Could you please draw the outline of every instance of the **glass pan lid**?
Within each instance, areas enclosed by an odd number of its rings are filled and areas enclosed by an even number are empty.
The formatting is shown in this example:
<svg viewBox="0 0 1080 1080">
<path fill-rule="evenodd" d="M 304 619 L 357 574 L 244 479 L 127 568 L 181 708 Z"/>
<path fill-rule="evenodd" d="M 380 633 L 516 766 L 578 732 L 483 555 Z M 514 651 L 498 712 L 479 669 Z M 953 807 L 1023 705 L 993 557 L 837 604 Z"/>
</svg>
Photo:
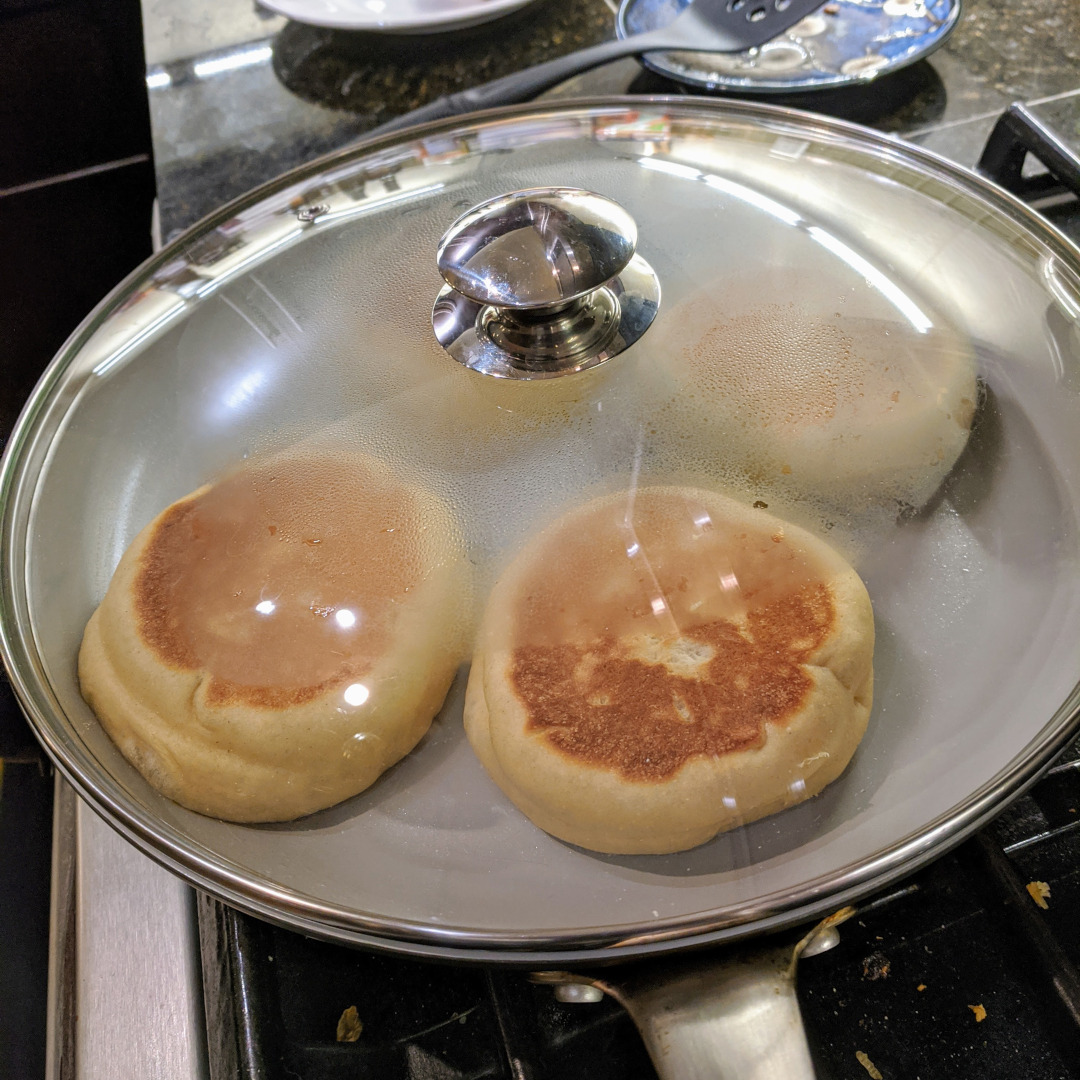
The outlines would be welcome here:
<svg viewBox="0 0 1080 1080">
<path fill-rule="evenodd" d="M 1077 252 L 1019 203 L 934 156 L 842 124 L 762 106 L 631 99 L 507 112 L 348 152 L 282 178 L 199 224 L 128 279 L 77 332 L 42 380 L 10 443 L 3 472 L 3 639 L 12 679 L 45 744 L 85 797 L 147 851 L 230 902 L 307 931 L 423 952 L 643 950 L 684 935 L 723 937 L 809 915 L 914 866 L 972 829 L 1036 773 L 1075 728 L 1080 602 L 1076 524 L 1080 490 L 1080 295 Z M 461 731 L 465 667 L 420 746 L 361 794 L 291 823 L 238 825 L 190 811 L 158 794 L 121 755 L 80 695 L 75 663 L 84 628 L 135 535 L 167 506 L 240 465 L 299 449 L 313 454 L 360 453 L 418 484 L 449 508 L 469 566 L 477 616 L 505 564 L 570 507 L 663 484 L 725 492 L 828 539 L 859 571 L 875 608 L 874 705 L 867 732 L 846 771 L 817 797 L 673 855 L 603 855 L 553 839 L 517 811 L 484 772 Z M 466 210 L 504 193 L 538 187 L 582 188 L 615 200 L 637 223 L 637 251 L 655 271 L 663 295 L 654 323 L 634 346 L 597 368 L 550 380 L 511 383 L 463 369 L 443 351 L 431 330 L 439 237 Z M 838 454 L 798 441 L 765 455 L 790 395 L 827 386 L 826 413 L 864 415 L 841 359 L 862 353 L 871 333 L 908 377 L 949 381 L 970 363 L 978 413 L 955 447 L 907 461 L 919 432 L 868 421 Z M 714 420 L 692 358 L 705 348 L 728 358 L 729 412 Z M 739 350 L 787 357 L 806 356 L 772 389 L 745 376 Z"/>
</svg>

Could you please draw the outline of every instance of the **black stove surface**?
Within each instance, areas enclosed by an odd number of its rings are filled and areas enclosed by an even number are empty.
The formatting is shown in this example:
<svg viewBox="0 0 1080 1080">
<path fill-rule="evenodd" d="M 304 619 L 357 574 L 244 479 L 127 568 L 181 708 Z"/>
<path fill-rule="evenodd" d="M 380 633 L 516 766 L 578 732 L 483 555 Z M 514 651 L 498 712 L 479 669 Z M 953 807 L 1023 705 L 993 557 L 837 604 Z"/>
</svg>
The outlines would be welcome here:
<svg viewBox="0 0 1080 1080">
<path fill-rule="evenodd" d="M 798 996 L 820 1080 L 860 1077 L 996 1080 L 1080 1080 L 1080 1002 L 1076 973 L 1080 950 L 1080 744 L 1076 746 L 990 828 L 913 877 L 866 902 L 842 929 L 834 950 L 799 962 Z M 235 1076 L 250 1080 L 342 1080 L 359 1076 L 390 1080 L 643 1080 L 657 1075 L 629 1016 L 609 997 L 594 1003 L 560 1003 L 550 986 L 532 984 L 524 971 L 419 962 L 310 940 L 201 898 L 200 917 L 207 1004 L 214 1080 Z"/>
</svg>

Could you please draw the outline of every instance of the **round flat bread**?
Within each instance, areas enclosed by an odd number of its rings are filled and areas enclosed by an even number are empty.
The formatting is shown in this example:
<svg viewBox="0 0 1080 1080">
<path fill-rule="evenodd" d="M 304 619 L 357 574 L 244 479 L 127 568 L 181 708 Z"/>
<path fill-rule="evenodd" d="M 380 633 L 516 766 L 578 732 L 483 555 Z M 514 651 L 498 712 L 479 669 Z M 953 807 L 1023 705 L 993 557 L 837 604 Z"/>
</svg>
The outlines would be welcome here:
<svg viewBox="0 0 1080 1080">
<path fill-rule="evenodd" d="M 975 356 L 969 339 L 942 323 L 934 323 L 917 308 L 903 319 L 876 295 L 851 295 L 827 278 L 808 287 L 792 281 L 790 302 L 762 302 L 759 295 L 776 295 L 778 283 L 753 293 L 748 282 L 694 296 L 673 313 L 670 346 L 658 357 L 657 368 L 671 396 L 657 414 L 657 427 L 683 439 L 679 451 L 721 482 L 818 501 L 854 513 L 871 506 L 900 510 L 921 507 L 933 496 L 967 443 L 977 401 Z"/>
<path fill-rule="evenodd" d="M 466 695 L 465 728 L 476 754 L 507 796 L 540 827 L 565 841 L 607 853 L 665 853 L 695 847 L 717 833 L 812 797 L 845 769 L 866 728 L 872 697 L 873 617 L 869 597 L 858 575 L 834 549 L 805 531 L 719 494 L 687 488 L 653 487 L 594 501 L 565 515 L 531 542 L 500 577 L 488 599 Z"/>
<path fill-rule="evenodd" d="M 233 821 L 285 821 L 331 805 L 364 789 L 419 742 L 444 699 L 462 655 L 468 581 L 459 530 L 442 502 L 368 457 L 344 456 L 282 457 L 251 464 L 171 505 L 139 534 L 118 565 L 104 599 L 86 628 L 78 662 L 82 693 L 122 752 L 158 790 L 190 809 Z"/>
</svg>

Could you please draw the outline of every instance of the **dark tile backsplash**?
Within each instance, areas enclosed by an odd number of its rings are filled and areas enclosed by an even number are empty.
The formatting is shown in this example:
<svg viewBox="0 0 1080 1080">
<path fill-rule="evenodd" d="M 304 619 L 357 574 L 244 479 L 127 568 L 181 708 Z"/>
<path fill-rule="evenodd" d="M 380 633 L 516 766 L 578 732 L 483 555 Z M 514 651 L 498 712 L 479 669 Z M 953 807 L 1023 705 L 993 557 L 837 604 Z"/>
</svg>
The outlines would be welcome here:
<svg viewBox="0 0 1080 1080">
<path fill-rule="evenodd" d="M 5 0 L 0 8 L 0 129 L 5 133 L 0 142 L 0 191 L 89 166 L 150 152 L 149 122 L 144 79 L 140 14 L 137 0 L 59 0 L 51 3 L 15 4 Z"/>
</svg>

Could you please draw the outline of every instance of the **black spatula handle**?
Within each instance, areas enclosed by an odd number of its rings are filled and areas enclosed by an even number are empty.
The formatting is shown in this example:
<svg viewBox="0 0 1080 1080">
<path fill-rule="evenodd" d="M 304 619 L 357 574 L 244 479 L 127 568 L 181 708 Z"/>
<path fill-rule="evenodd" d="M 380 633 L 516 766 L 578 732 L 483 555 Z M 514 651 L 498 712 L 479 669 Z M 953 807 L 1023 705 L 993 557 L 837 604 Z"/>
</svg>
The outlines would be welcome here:
<svg viewBox="0 0 1080 1080">
<path fill-rule="evenodd" d="M 379 126 L 371 134 L 387 133 L 414 125 L 488 108 L 527 101 L 562 81 L 612 60 L 638 53 L 642 50 L 635 38 L 610 41 L 557 58 L 469 89 L 441 97 Z"/>
<path fill-rule="evenodd" d="M 416 124 L 450 117 L 482 109 L 526 101 L 565 80 L 615 59 L 660 50 L 690 47 L 689 41 L 715 52 L 738 52 L 772 39 L 820 5 L 820 0 L 697 0 L 676 18 L 680 32 L 665 33 L 666 28 L 607 42 L 563 56 L 472 88 L 440 98 L 379 126 L 370 134 L 383 134 Z"/>
</svg>

